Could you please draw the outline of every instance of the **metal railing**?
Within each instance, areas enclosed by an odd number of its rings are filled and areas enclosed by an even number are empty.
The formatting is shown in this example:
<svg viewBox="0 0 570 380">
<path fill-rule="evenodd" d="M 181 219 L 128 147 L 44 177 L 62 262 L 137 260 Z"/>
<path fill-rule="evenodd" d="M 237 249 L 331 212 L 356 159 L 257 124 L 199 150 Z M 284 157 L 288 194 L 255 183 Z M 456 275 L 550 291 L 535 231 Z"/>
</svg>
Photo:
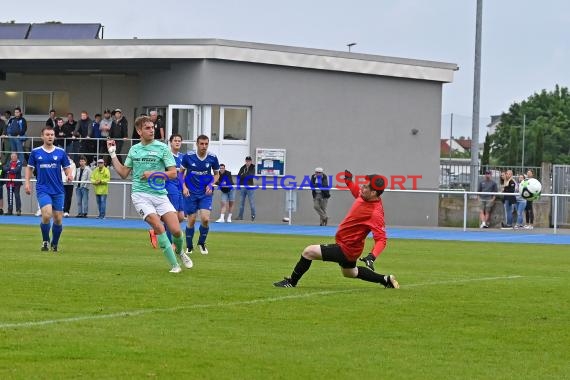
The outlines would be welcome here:
<svg viewBox="0 0 570 380">
<path fill-rule="evenodd" d="M 386 189 L 385 193 L 427 194 L 436 194 L 442 197 L 448 195 L 457 196 L 461 196 L 463 200 L 463 214 L 462 227 L 463 231 L 467 231 L 468 213 L 468 201 L 480 195 L 504 196 L 506 193 L 475 192 L 456 190 L 412 190 Z M 133 215 L 128 215 L 130 193 L 132 181 L 120 181 L 112 180 L 109 184 L 110 188 L 121 187 L 121 210 L 120 215 L 113 215 L 115 216 L 124 219 L 137 217 Z M 552 211 L 552 225 L 553 233 L 557 234 L 559 217 L 558 212 L 558 205 L 561 199 L 566 202 L 570 201 L 570 194 L 542 194 L 541 197 L 549 198 L 552 202 L 551 213 Z M 273 190 L 284 191 L 288 193 L 287 199 L 290 204 L 286 205 L 285 212 L 288 218 L 288 224 L 293 224 L 295 213 L 293 205 L 296 199 L 295 192 L 300 191 L 311 191 L 311 187 L 300 187 L 295 189 L 285 188 L 270 189 Z M 72 184 L 85 183 L 90 185 L 90 181 L 73 181 Z M 335 192 L 342 191 L 347 191 L 347 189 L 341 189 L 331 188 L 330 190 Z M 32 196 L 28 196 L 31 206 L 33 202 Z M 7 179 L 0 179 L 4 183 L 12 181 Z M 22 180 L 11 180 L 13 181 L 24 182 L 23 178 Z M 35 178 L 30 181 L 35 183 Z"/>
</svg>

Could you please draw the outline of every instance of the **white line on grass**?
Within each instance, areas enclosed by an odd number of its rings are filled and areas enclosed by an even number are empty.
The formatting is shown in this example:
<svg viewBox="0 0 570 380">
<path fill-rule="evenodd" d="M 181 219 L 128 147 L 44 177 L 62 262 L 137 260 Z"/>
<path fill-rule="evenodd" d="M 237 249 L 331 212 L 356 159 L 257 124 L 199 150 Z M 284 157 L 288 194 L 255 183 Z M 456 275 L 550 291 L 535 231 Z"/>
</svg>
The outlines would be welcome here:
<svg viewBox="0 0 570 380">
<path fill-rule="evenodd" d="M 109 314 L 95 315 L 89 315 L 74 317 L 46 320 L 15 323 L 6 323 L 0 324 L 0 329 L 27 328 L 62 323 L 71 323 L 76 322 L 137 316 L 151 313 L 166 312 L 176 312 L 181 310 L 238 306 L 280 301 L 290 299 L 296 299 L 317 296 L 362 291 L 361 287 L 359 289 L 352 289 L 333 291 L 325 291 L 302 294 L 294 294 L 276 297 L 257 299 L 246 301 L 224 302 L 209 304 L 200 304 L 167 308 L 146 309 L 127 311 Z M 463 279 L 402 285 L 402 288 L 436 285 L 463 283 L 478 281 L 491 281 L 517 279 L 524 276 L 514 275 L 510 276 Z"/>
</svg>

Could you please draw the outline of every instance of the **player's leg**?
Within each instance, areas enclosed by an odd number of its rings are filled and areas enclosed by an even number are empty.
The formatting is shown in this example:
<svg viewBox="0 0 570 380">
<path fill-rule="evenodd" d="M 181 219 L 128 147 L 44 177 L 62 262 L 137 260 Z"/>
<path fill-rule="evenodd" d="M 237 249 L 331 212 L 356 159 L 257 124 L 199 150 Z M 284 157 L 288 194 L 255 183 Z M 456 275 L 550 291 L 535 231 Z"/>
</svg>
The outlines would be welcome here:
<svg viewBox="0 0 570 380">
<path fill-rule="evenodd" d="M 195 195 L 191 195 L 184 198 L 184 211 L 187 216 L 187 223 L 185 232 L 186 240 L 186 253 L 188 254 L 192 253 L 193 249 L 193 237 L 195 230 L 195 224 L 197 216 L 198 207 L 197 204 L 197 200 Z"/>
<path fill-rule="evenodd" d="M 40 228 L 42 236 L 42 244 L 41 251 L 49 251 L 50 233 L 51 228 L 52 208 L 52 200 L 50 195 L 43 193 L 39 192 L 37 195 L 38 202 L 40 209 L 41 213 L 41 217 Z"/>
<path fill-rule="evenodd" d="M 279 287 L 295 287 L 301 278 L 309 269 L 313 260 L 322 260 L 321 245 L 311 245 L 306 247 L 303 251 L 299 260 L 295 266 L 292 272 L 290 277 L 287 277 L 280 281 L 274 283 L 274 286 Z"/>
<path fill-rule="evenodd" d="M 370 282 L 377 283 L 387 288 L 399 288 L 399 284 L 394 275 L 388 274 L 383 274 L 377 273 L 364 266 L 352 267 L 353 268 L 343 266 L 341 269 L 343 276 L 350 278 L 357 278 L 364 281 Z M 356 266 L 356 262 L 353 263 Z"/>
<path fill-rule="evenodd" d="M 209 229 L 209 221 L 212 205 L 212 201 L 213 197 L 210 195 L 205 195 L 200 198 L 199 205 L 200 214 L 201 222 L 199 229 L 199 234 L 198 245 L 202 254 L 208 254 L 208 251 L 206 247 L 206 240 L 208 235 Z"/>
<path fill-rule="evenodd" d="M 153 228 L 156 236 L 159 248 L 162 250 L 163 254 L 171 266 L 172 267 L 171 272 L 176 273 L 180 272 L 180 267 L 177 261 L 173 250 L 171 244 L 166 235 L 164 227 L 161 221 L 161 219 L 157 213 L 151 213 L 146 216 L 144 220 Z"/>
<path fill-rule="evenodd" d="M 64 200 L 65 196 L 64 193 L 52 195 L 52 211 L 53 217 L 52 234 L 51 247 L 52 251 L 57 252 L 60 238 L 63 230 L 63 214 Z"/>
<path fill-rule="evenodd" d="M 162 220 L 164 224 L 171 231 L 172 235 L 173 248 L 175 249 L 175 254 L 180 257 L 185 267 L 189 269 L 193 267 L 193 263 L 191 259 L 183 252 L 183 236 L 182 231 L 180 227 L 180 221 L 178 212 L 167 212 L 162 215 Z"/>
</svg>

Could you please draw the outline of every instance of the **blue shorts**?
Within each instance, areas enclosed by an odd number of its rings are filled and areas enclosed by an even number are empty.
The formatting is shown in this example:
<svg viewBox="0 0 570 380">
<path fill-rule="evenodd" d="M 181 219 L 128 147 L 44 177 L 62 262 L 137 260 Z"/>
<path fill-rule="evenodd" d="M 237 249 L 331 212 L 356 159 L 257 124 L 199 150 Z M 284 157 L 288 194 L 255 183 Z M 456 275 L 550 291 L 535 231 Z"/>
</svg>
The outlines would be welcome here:
<svg viewBox="0 0 570 380">
<path fill-rule="evenodd" d="M 168 194 L 168 198 L 171 203 L 172 204 L 176 211 L 184 211 L 184 199 L 183 194 L 179 193 L 177 194 Z"/>
<path fill-rule="evenodd" d="M 64 200 L 64 194 L 49 194 L 41 192 L 37 192 L 37 198 L 40 208 L 42 208 L 50 203 L 53 211 L 58 211 L 63 212 Z"/>
<path fill-rule="evenodd" d="M 184 202 L 185 207 L 184 210 L 187 215 L 195 214 L 199 210 L 207 210 L 211 211 L 212 207 L 212 195 L 201 194 L 203 195 L 190 194 L 190 197 L 185 197 Z"/>
</svg>

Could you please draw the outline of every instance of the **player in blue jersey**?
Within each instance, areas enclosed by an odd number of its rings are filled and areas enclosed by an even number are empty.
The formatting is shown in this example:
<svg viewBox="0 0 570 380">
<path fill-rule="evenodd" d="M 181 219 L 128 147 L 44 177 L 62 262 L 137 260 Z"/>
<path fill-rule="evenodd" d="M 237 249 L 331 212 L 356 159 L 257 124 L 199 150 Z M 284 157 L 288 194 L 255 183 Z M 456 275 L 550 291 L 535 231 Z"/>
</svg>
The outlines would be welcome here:
<svg viewBox="0 0 570 380">
<path fill-rule="evenodd" d="M 55 137 L 55 133 L 52 128 L 47 126 L 42 129 L 41 134 L 43 145 L 32 150 L 29 157 L 25 177 L 25 192 L 31 195 L 31 186 L 30 182 L 34 168 L 36 171 L 36 193 L 41 212 L 42 219 L 40 225 L 43 240 L 42 244 L 41 251 L 49 251 L 50 247 L 50 228 L 52 233 L 51 242 L 51 250 L 57 253 L 59 241 L 63 228 L 62 224 L 63 216 L 64 190 L 62 176 L 62 167 L 65 173 L 67 182 L 72 182 L 73 178 L 69 160 L 64 150 L 54 145 Z M 53 217 L 53 226 L 50 224 Z"/>
<path fill-rule="evenodd" d="M 197 137 L 196 146 L 196 150 L 185 154 L 182 159 L 181 166 L 184 172 L 183 193 L 185 200 L 185 212 L 188 217 L 186 231 L 187 254 L 192 253 L 193 247 L 193 243 L 194 227 L 198 211 L 200 211 L 201 224 L 199 228 L 199 232 L 198 245 L 202 254 L 209 254 L 205 244 L 209 229 L 209 219 L 212 206 L 213 188 L 213 184 L 218 180 L 219 174 L 219 164 L 217 156 L 215 154 L 208 152 L 209 140 L 208 136 L 202 135 Z"/>
<path fill-rule="evenodd" d="M 170 149 L 176 163 L 177 172 L 178 174 L 176 179 L 168 179 L 166 183 L 166 189 L 168 193 L 168 198 L 170 202 L 174 207 L 177 212 L 179 222 L 181 223 L 184 219 L 184 198 L 182 194 L 182 188 L 183 178 L 180 169 L 181 161 L 183 156 L 180 152 L 182 141 L 182 136 L 179 134 L 172 134 L 169 139 Z M 149 229 L 151 244 L 154 248 L 157 248 L 157 243 L 156 236 L 153 229 Z M 172 243 L 172 235 L 166 224 L 164 224 L 168 238 Z M 156 130 L 155 132 L 155 139 L 156 137 Z"/>
<path fill-rule="evenodd" d="M 161 249 L 165 257 L 171 265 L 170 273 L 181 273 L 181 268 L 177 261 L 175 254 L 178 254 L 186 267 L 191 268 L 193 262 L 182 252 L 183 240 L 182 233 L 177 218 L 176 211 L 168 199 L 164 179 L 176 179 L 177 173 L 174 159 L 167 145 L 158 141 L 154 140 L 154 124 L 148 116 L 140 116 L 135 121 L 135 127 L 140 137 L 140 142 L 130 148 L 123 166 L 117 157 L 116 151 L 117 147 L 114 140 L 107 140 L 107 147 L 112 160 L 113 167 L 124 180 L 132 173 L 132 185 L 131 200 L 136 210 L 147 223 L 154 229 L 157 239 L 158 245 Z M 166 233 L 162 222 L 166 223 L 172 234 L 176 249 L 175 253 Z"/>
</svg>

